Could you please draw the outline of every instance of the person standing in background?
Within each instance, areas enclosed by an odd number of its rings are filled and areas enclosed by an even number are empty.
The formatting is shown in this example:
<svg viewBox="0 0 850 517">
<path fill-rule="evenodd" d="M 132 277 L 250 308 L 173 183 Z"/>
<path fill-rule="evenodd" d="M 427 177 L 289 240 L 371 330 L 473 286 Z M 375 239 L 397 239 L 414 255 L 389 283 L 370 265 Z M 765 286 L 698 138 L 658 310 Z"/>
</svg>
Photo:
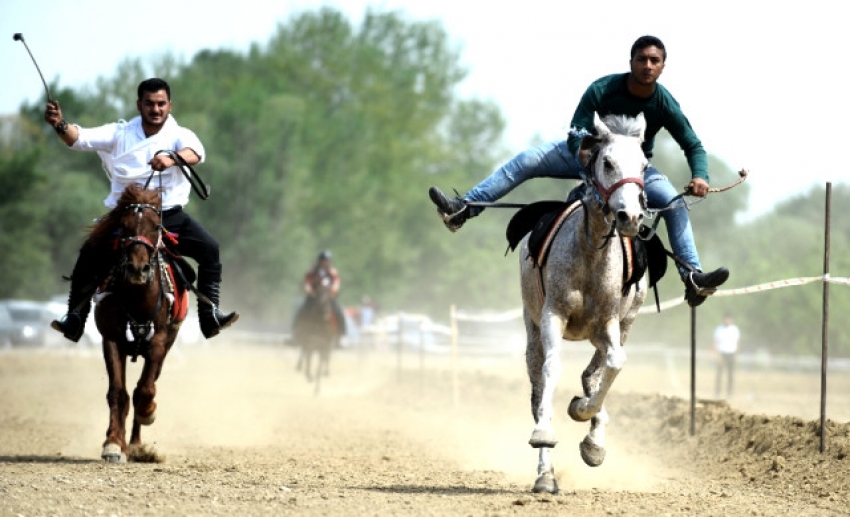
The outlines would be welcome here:
<svg viewBox="0 0 850 517">
<path fill-rule="evenodd" d="M 721 325 L 716 328 L 713 336 L 714 350 L 716 354 L 717 366 L 715 389 L 715 398 L 720 398 L 723 373 L 726 372 L 727 379 L 726 388 L 726 394 L 727 398 L 732 396 L 733 392 L 734 376 L 736 357 L 739 348 L 740 334 L 739 328 L 735 325 L 731 315 L 726 314 Z"/>
</svg>

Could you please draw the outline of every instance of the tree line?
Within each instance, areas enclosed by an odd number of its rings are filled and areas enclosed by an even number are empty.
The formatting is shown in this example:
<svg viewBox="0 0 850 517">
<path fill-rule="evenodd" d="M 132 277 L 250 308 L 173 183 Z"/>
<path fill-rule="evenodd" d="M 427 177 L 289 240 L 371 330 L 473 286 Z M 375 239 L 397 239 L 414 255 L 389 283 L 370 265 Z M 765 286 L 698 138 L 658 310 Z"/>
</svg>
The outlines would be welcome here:
<svg viewBox="0 0 850 517">
<path fill-rule="evenodd" d="M 520 305 L 516 254 L 505 255 L 504 229 L 513 211 L 490 208 L 455 235 L 446 232 L 426 194 L 430 184 L 464 192 L 518 150 L 507 150 L 503 138 L 506 122 L 498 104 L 457 94 L 457 87 L 469 72 L 460 64 L 461 50 L 439 22 L 410 20 L 398 12 L 369 9 L 357 26 L 337 9 L 327 7 L 298 14 L 281 23 L 265 45 L 254 44 L 246 53 L 208 48 L 184 63 L 170 55 L 150 59 L 128 58 L 110 75 L 80 89 L 50 86 L 69 120 L 86 127 L 134 117 L 136 85 L 148 76 L 164 77 L 172 86 L 173 116 L 200 136 L 209 156 L 197 170 L 212 190 L 209 201 L 193 198 L 187 208 L 220 242 L 224 267 L 223 306 L 238 308 L 246 321 L 287 327 L 301 295 L 301 278 L 321 250 L 330 249 L 343 278 L 342 302 L 354 306 L 367 294 L 385 310 L 421 311 L 445 322 L 449 306 L 497 310 Z M 0 298 L 47 298 L 68 290 L 60 276 L 69 275 L 89 223 L 107 209 L 101 204 L 109 189 L 96 154 L 69 152 L 42 120 L 44 102 L 22 105 L 18 115 L 0 121 L 0 246 Z M 705 267 L 728 266 L 733 272 L 728 286 L 744 286 L 782 278 L 818 275 L 822 269 L 823 189 L 815 189 L 777 206 L 772 213 L 742 224 L 735 217 L 747 209 L 747 184 L 693 205 L 691 213 Z M 820 335 L 820 284 L 768 293 L 710 300 L 700 311 L 705 332 L 726 312 L 734 313 L 747 338 L 778 353 L 816 350 Z M 638 317 L 632 340 L 687 339 L 687 311 L 675 308 L 668 313 Z M 521 202 L 564 197 L 574 182 L 539 179 L 523 185 L 504 200 Z M 674 141 L 661 134 L 654 163 L 682 186 L 688 181 L 687 167 Z M 850 274 L 845 239 L 833 239 L 833 274 Z M 737 173 L 711 155 L 712 185 L 734 181 Z M 683 294 L 672 263 L 660 288 L 662 300 Z M 834 325 L 830 332 L 837 353 L 849 353 L 850 330 Z M 850 308 L 850 300 L 842 288 L 835 288 L 832 302 L 833 312 Z M 850 206 L 850 191 L 834 189 L 834 206 Z M 833 220 L 834 235 L 845 236 L 850 222 Z"/>
</svg>

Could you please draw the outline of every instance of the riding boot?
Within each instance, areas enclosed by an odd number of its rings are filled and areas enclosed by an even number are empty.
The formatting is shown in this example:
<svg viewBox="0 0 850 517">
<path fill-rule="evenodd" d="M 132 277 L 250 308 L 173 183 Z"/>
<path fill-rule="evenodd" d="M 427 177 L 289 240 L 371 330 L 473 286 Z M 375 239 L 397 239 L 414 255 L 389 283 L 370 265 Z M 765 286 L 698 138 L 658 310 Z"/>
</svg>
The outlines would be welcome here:
<svg viewBox="0 0 850 517">
<path fill-rule="evenodd" d="M 81 251 L 71 276 L 71 285 L 68 303 L 68 311 L 61 319 L 52 321 L 50 326 L 63 334 L 66 338 L 75 343 L 79 341 L 83 335 L 87 318 L 91 308 L 91 299 L 97 288 L 97 262 L 92 247 L 84 246 Z"/>
<path fill-rule="evenodd" d="M 436 206 L 439 214 L 443 220 L 445 225 L 451 232 L 455 232 L 461 228 L 470 215 L 468 206 L 460 197 L 451 198 L 447 196 L 438 188 L 432 186 L 429 190 L 429 196 L 431 200 Z"/>
<path fill-rule="evenodd" d="M 201 331 L 205 338 L 209 339 L 219 334 L 220 330 L 224 329 L 236 322 L 240 316 L 236 311 L 226 314 L 221 312 L 218 308 L 222 268 L 220 264 L 198 266 L 198 290 L 207 300 L 198 297 L 198 314 Z"/>
<path fill-rule="evenodd" d="M 729 270 L 723 266 L 713 271 L 706 273 L 699 270 L 695 270 L 682 277 L 685 284 L 685 298 L 690 307 L 696 307 L 700 305 L 706 300 L 707 296 L 714 294 L 718 286 L 722 285 L 729 278 Z"/>
</svg>

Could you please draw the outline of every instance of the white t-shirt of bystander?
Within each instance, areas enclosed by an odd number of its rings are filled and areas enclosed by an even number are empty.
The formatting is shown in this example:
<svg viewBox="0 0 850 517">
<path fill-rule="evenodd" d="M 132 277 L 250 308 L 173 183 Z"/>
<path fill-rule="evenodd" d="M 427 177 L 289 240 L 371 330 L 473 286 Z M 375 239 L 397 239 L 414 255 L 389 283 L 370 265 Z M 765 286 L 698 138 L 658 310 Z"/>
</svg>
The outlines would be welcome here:
<svg viewBox="0 0 850 517">
<path fill-rule="evenodd" d="M 722 354 L 737 354 L 740 337 L 740 332 L 737 326 L 731 323 L 718 326 L 715 330 L 714 335 L 714 339 L 715 349 Z"/>
</svg>

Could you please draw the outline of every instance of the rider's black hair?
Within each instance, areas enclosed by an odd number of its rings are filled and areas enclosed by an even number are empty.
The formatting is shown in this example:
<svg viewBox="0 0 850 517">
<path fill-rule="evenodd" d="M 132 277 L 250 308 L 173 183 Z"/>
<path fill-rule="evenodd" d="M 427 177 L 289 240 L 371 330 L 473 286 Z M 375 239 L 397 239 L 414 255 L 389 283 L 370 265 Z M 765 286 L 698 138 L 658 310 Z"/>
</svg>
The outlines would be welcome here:
<svg viewBox="0 0 850 517">
<path fill-rule="evenodd" d="M 654 46 L 661 50 L 665 63 L 667 56 L 667 51 L 662 41 L 657 37 L 649 35 L 645 35 L 637 39 L 632 45 L 631 50 L 630 59 L 634 59 L 637 52 L 647 47 Z"/>
<path fill-rule="evenodd" d="M 144 93 L 154 93 L 163 90 L 165 90 L 168 100 L 170 100 L 170 87 L 165 80 L 158 78 L 150 78 L 141 82 L 138 87 L 137 94 L 138 101 L 142 99 Z"/>
</svg>

